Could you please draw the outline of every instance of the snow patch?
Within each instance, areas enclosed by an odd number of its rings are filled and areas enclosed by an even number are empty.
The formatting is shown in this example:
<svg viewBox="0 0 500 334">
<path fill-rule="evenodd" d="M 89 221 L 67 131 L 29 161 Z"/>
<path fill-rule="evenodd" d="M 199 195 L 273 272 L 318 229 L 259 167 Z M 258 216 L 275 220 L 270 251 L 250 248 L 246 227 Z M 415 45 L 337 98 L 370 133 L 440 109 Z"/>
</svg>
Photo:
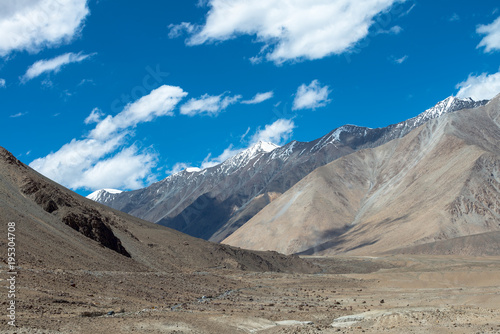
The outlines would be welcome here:
<svg viewBox="0 0 500 334">
<path fill-rule="evenodd" d="M 102 202 L 106 197 L 110 197 L 110 195 L 118 194 L 124 192 L 116 189 L 112 189 L 106 188 L 105 189 L 101 189 L 96 191 L 92 193 L 85 197 L 87 198 L 94 201 L 98 202 Z"/>
<path fill-rule="evenodd" d="M 297 141 L 292 141 L 287 145 L 283 147 L 280 147 L 280 149 L 274 150 L 270 158 L 272 160 L 278 158 L 284 161 L 288 160 L 289 157 L 293 154 Z"/>
<path fill-rule="evenodd" d="M 362 136 L 366 136 L 368 128 L 362 128 L 355 125 L 345 125 L 336 129 L 329 135 L 323 137 L 311 148 L 310 152 L 314 152 L 318 151 L 331 144 L 340 143 L 341 141 L 340 137 L 342 133 L 354 133 L 359 132 L 363 130 Z"/>
</svg>

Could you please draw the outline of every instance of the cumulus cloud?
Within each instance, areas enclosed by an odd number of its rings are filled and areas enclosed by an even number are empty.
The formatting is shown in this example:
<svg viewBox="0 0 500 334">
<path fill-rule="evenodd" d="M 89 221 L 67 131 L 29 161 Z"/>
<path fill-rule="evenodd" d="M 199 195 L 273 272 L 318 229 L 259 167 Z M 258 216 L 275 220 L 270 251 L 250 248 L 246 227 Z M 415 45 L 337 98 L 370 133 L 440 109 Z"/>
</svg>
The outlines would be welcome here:
<svg viewBox="0 0 500 334">
<path fill-rule="evenodd" d="M 477 27 L 477 33 L 482 35 L 486 35 L 481 41 L 478 46 L 478 48 L 485 47 L 485 52 L 490 52 L 496 50 L 500 50 L 500 16 L 494 22 L 488 25 L 481 25 Z"/>
<path fill-rule="evenodd" d="M 22 82 L 26 82 L 45 73 L 53 72 L 58 73 L 63 66 L 72 63 L 77 63 L 82 61 L 93 55 L 79 53 L 77 54 L 71 52 L 56 57 L 51 59 L 40 60 L 31 65 L 21 79 Z"/>
<path fill-rule="evenodd" d="M 264 129 L 259 129 L 252 137 L 251 144 L 257 143 L 260 141 L 273 143 L 277 145 L 281 145 L 290 138 L 293 132 L 295 125 L 292 120 L 283 119 L 279 119 L 271 124 L 265 126 Z"/>
<path fill-rule="evenodd" d="M 74 139 L 70 142 L 64 145 L 57 151 L 42 158 L 39 158 L 30 163 L 31 167 L 51 179 L 68 187 L 75 189 L 81 188 L 81 180 L 84 174 L 93 169 L 103 158 L 112 153 L 125 143 L 124 138 L 124 134 L 105 141 L 88 138 L 79 140 Z M 92 190 L 97 190 L 92 187 L 83 186 L 83 188 L 88 188 Z M 102 187 L 111 187 L 106 182 Z"/>
<path fill-rule="evenodd" d="M 152 91 L 149 95 L 142 97 L 138 100 L 125 106 L 122 112 L 114 116 L 109 115 L 97 124 L 94 130 L 91 131 L 90 136 L 97 139 L 105 139 L 114 135 L 121 130 L 134 127 L 139 123 L 152 121 L 155 117 L 166 116 L 173 116 L 174 107 L 188 94 L 179 87 L 164 85 Z"/>
<path fill-rule="evenodd" d="M 240 102 L 243 104 L 258 104 L 270 99 L 274 97 L 274 92 L 272 91 L 263 93 L 257 93 L 251 100 L 247 100 Z"/>
<path fill-rule="evenodd" d="M 2 78 L 0 78 L 0 88 L 5 88 L 6 86 L 6 80 Z"/>
<path fill-rule="evenodd" d="M 369 29 L 374 23 L 377 15 L 387 11 L 396 3 L 405 0 L 298 0 L 294 1 L 280 0 L 211 0 L 207 3 L 210 7 L 204 26 L 192 28 L 192 35 L 187 41 L 187 45 L 196 45 L 232 39 L 242 35 L 256 36 L 257 41 L 264 45 L 260 54 L 268 60 L 279 64 L 289 60 L 318 59 L 334 54 L 341 54 L 353 48 L 357 43 L 368 35 Z M 252 58 L 254 63 L 261 60 L 261 56 Z M 183 23 L 176 29 L 180 29 L 187 23 Z"/>
<path fill-rule="evenodd" d="M 45 47 L 50 47 L 69 42 L 82 30 L 84 20 L 89 13 L 87 4 L 87 0 L 2 0 L 0 3 L 0 32 L 0 56 L 6 56 L 14 51 L 23 51 L 36 52 Z"/>
<path fill-rule="evenodd" d="M 477 76 L 470 74 L 467 80 L 457 84 L 456 88 L 460 90 L 457 94 L 457 97 L 462 98 L 470 97 L 476 100 L 480 100 L 491 99 L 500 93 L 500 72 L 493 74 L 482 73 L 482 74 Z"/>
<path fill-rule="evenodd" d="M 135 189 L 144 186 L 153 180 L 155 176 L 152 171 L 157 161 L 157 154 L 150 149 L 142 150 L 134 144 L 129 144 L 133 134 L 132 129 L 140 123 L 152 121 L 156 117 L 172 115 L 175 107 L 186 94 L 180 87 L 164 85 L 152 91 L 147 95 L 134 102 L 127 105 L 120 113 L 113 117 L 109 116 L 101 120 L 102 112 L 95 108 L 85 120 L 88 124 L 98 122 L 95 128 L 84 139 L 75 139 L 64 145 L 57 151 L 33 161 L 30 166 L 51 179 L 73 189 L 80 189 L 95 190 L 103 188 Z"/>
<path fill-rule="evenodd" d="M 193 116 L 200 114 L 205 114 L 215 116 L 224 110 L 230 105 L 237 103 L 242 97 L 241 95 L 229 96 L 224 96 L 224 94 L 213 96 L 205 94 L 199 98 L 193 98 L 180 107 L 180 113 L 184 115 Z"/>
<path fill-rule="evenodd" d="M 314 109 L 325 106 L 331 101 L 328 98 L 330 91 L 328 86 L 321 86 L 318 80 L 313 80 L 309 85 L 303 84 L 299 87 L 295 96 L 292 109 L 294 110 L 309 109 Z"/>
<path fill-rule="evenodd" d="M 146 180 L 146 184 L 156 180 L 151 173 L 152 168 L 156 166 L 157 160 L 157 154 L 149 152 L 140 152 L 137 146 L 133 145 L 125 148 L 109 158 L 99 161 L 90 168 L 83 171 L 81 178 L 74 181 L 73 188 L 89 188 L 93 190 L 101 188 L 104 183 L 107 188 L 118 188 L 137 189 L 145 186 L 144 180 Z"/>
</svg>

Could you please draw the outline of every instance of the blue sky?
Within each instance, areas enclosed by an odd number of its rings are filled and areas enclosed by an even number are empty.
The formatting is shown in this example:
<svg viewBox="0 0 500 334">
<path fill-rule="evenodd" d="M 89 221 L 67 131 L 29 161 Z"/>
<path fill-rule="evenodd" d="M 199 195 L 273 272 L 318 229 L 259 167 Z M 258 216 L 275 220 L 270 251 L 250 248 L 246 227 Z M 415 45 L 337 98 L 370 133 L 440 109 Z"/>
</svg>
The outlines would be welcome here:
<svg viewBox="0 0 500 334">
<path fill-rule="evenodd" d="M 500 6 L 497 1 L 339 0 L 232 0 L 155 1 L 67 0 L 4 0 L 0 5 L 0 144 L 23 161 L 54 180 L 84 195 L 99 188 L 133 189 L 145 186 L 185 167 L 207 167 L 219 162 L 260 140 L 283 144 L 291 140 L 308 141 L 315 139 L 344 124 L 381 127 L 413 117 L 451 95 L 487 100 L 500 92 Z"/>
</svg>

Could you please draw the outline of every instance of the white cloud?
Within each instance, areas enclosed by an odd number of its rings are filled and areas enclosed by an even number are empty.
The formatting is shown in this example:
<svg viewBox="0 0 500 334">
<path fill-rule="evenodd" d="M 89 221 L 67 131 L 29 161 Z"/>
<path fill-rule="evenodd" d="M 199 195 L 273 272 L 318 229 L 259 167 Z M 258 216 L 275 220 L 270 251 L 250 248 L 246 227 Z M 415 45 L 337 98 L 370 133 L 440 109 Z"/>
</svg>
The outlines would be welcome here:
<svg viewBox="0 0 500 334">
<path fill-rule="evenodd" d="M 102 188 L 136 189 L 145 186 L 144 179 L 151 175 L 151 171 L 155 164 L 158 157 L 153 153 L 145 152 L 141 153 L 135 145 L 121 149 L 120 148 L 125 142 L 123 135 L 104 142 L 95 139 L 73 140 L 56 152 L 35 160 L 30 165 L 31 167 L 53 180 L 73 189 L 83 189 L 96 190 Z"/>
<path fill-rule="evenodd" d="M 269 92 L 261 93 L 256 94 L 251 100 L 247 100 L 240 102 L 243 104 L 258 104 L 270 99 L 274 97 L 274 92 L 272 91 Z"/>
<path fill-rule="evenodd" d="M 243 141 L 250 131 L 251 129 L 251 127 L 248 127 L 245 133 L 240 137 L 240 141 Z"/>
<path fill-rule="evenodd" d="M 406 55 L 400 58 L 397 58 L 393 56 L 389 58 L 393 61 L 393 62 L 397 64 L 401 64 L 405 62 L 408 58 L 410 56 Z"/>
<path fill-rule="evenodd" d="M 397 25 L 396 25 L 387 30 L 383 30 L 383 29 L 377 31 L 376 34 L 389 34 L 396 35 L 400 34 L 403 30 L 403 28 Z"/>
<path fill-rule="evenodd" d="M 2 78 L 0 78 L 0 88 L 5 88 L 6 86 L 6 80 Z"/>
<path fill-rule="evenodd" d="M 281 145 L 290 138 L 293 132 L 295 125 L 292 120 L 283 119 L 279 119 L 271 124 L 265 126 L 264 129 L 260 129 L 252 136 L 251 144 L 254 144 L 260 141 L 273 143 L 277 145 Z"/>
<path fill-rule="evenodd" d="M 46 156 L 33 161 L 30 166 L 51 179 L 73 189 L 84 189 L 93 190 L 104 188 L 137 189 L 144 186 L 156 176 L 151 172 L 157 161 L 157 154 L 149 150 L 143 152 L 134 144 L 128 145 L 133 134 L 131 130 L 140 123 L 152 121 L 155 117 L 171 115 L 174 108 L 186 94 L 180 87 L 168 86 L 164 85 L 138 100 L 127 105 L 120 113 L 113 117 L 109 116 L 99 122 L 86 138 L 79 140 L 75 139 L 64 145 L 57 151 Z M 95 108 L 85 121 L 97 121 L 102 113 Z"/>
<path fill-rule="evenodd" d="M 84 121 L 85 124 L 97 123 L 100 122 L 104 114 L 99 108 L 94 108 L 89 115 Z"/>
<path fill-rule="evenodd" d="M 400 34 L 403 30 L 403 28 L 399 26 L 395 26 L 391 28 L 390 27 L 389 32 L 391 34 Z"/>
<path fill-rule="evenodd" d="M 171 24 L 167 27 L 170 29 L 169 34 L 168 33 L 169 38 L 175 38 L 179 37 L 185 33 L 191 34 L 195 32 L 196 28 L 197 27 L 192 24 L 187 22 L 183 22 L 180 24 Z"/>
<path fill-rule="evenodd" d="M 292 1 L 284 0 L 209 0 L 210 7 L 204 26 L 193 29 L 194 33 L 187 41 L 188 46 L 232 39 L 240 35 L 247 35 L 256 36 L 257 41 L 264 44 L 261 53 L 268 60 L 279 64 L 288 60 L 319 59 L 334 54 L 341 54 L 351 49 L 361 40 L 367 36 L 376 16 L 381 13 L 389 10 L 396 3 L 405 0 L 296 0 Z M 261 57 L 253 57 L 253 62 L 258 62 Z"/>
<path fill-rule="evenodd" d="M 256 65 L 262 63 L 263 59 L 263 57 L 258 55 L 256 56 L 250 57 L 249 60 L 252 64 Z"/>
<path fill-rule="evenodd" d="M 328 98 L 330 91 L 328 86 L 321 86 L 318 80 L 313 80 L 309 85 L 303 84 L 298 88 L 293 104 L 293 110 L 308 109 L 315 109 L 324 106 L 331 101 Z"/>
<path fill-rule="evenodd" d="M 45 87 L 49 88 L 53 87 L 53 83 L 49 78 L 45 78 L 47 79 L 42 80 L 41 85 Z M 22 78 L 21 79 L 22 81 Z"/>
<path fill-rule="evenodd" d="M 415 8 L 417 4 L 415 3 L 413 3 L 411 7 L 401 14 L 400 13 L 399 17 L 403 17 L 409 15 L 411 11 Z"/>
<path fill-rule="evenodd" d="M 68 64 L 80 62 L 93 55 L 86 55 L 81 53 L 76 54 L 74 53 L 67 53 L 56 57 L 51 59 L 40 60 L 31 65 L 21 79 L 22 82 L 25 82 L 39 76 L 44 73 L 51 72 L 59 72 L 62 67 Z"/>
<path fill-rule="evenodd" d="M 199 114 L 218 115 L 222 111 L 226 109 L 229 105 L 237 103 L 242 97 L 241 95 L 229 96 L 224 96 L 224 94 L 213 96 L 206 94 L 197 99 L 193 98 L 181 106 L 180 110 L 181 114 L 190 116 L 194 116 Z"/>
<path fill-rule="evenodd" d="M 150 178 L 152 168 L 156 165 L 157 159 L 157 154 L 146 152 L 141 153 L 135 145 L 126 148 L 107 159 L 101 160 L 95 164 L 92 168 L 86 169 L 82 174 L 81 179 L 74 179 L 73 188 L 81 188 L 100 189 L 104 183 L 107 188 L 118 188 L 137 189 L 145 186 L 144 180 L 147 179 L 147 183 L 157 180 L 154 178 Z"/>
<path fill-rule="evenodd" d="M 12 115 L 9 116 L 12 118 L 16 118 L 26 115 L 27 113 L 20 112 Z"/>
<path fill-rule="evenodd" d="M 221 105 L 221 110 L 223 110 L 227 108 L 230 105 L 237 103 L 242 97 L 241 95 L 237 95 L 230 97 L 228 96 L 223 99 L 220 105 Z"/>
<path fill-rule="evenodd" d="M 494 22 L 488 25 L 481 25 L 477 27 L 477 33 L 484 35 L 486 35 L 481 41 L 478 46 L 478 48 L 485 47 L 485 52 L 490 52 L 496 50 L 500 50 L 500 16 Z"/>
<path fill-rule="evenodd" d="M 12 52 L 25 50 L 31 52 L 36 52 L 45 47 L 50 47 L 70 42 L 82 29 L 85 17 L 90 13 L 87 4 L 87 0 L 2 0 L 0 3 L 0 32 L 0 56 L 6 56 Z"/>
<path fill-rule="evenodd" d="M 94 81 L 91 79 L 82 79 L 78 85 L 79 86 L 81 86 L 87 84 L 91 85 L 95 85 Z"/>
<path fill-rule="evenodd" d="M 125 135 L 121 135 L 113 138 L 107 141 L 102 141 L 88 138 L 80 140 L 73 139 L 70 143 L 63 145 L 59 150 L 44 157 L 34 160 L 29 166 L 51 179 L 64 185 L 74 189 L 78 189 L 83 175 L 87 171 L 92 169 L 99 161 L 119 148 L 124 142 Z M 107 184 L 102 187 L 109 187 Z M 87 187 L 93 190 L 95 188 Z"/>
<path fill-rule="evenodd" d="M 188 94 L 179 87 L 164 85 L 152 91 L 149 95 L 144 96 L 138 100 L 125 106 L 122 112 L 113 117 L 109 115 L 104 119 L 98 123 L 94 130 L 90 133 L 90 137 L 98 139 L 105 139 L 113 135 L 117 132 L 121 130 L 133 127 L 140 123 L 152 121 L 155 117 L 166 116 L 173 116 L 173 110 L 183 97 Z"/>
<path fill-rule="evenodd" d="M 500 72 L 496 72 L 498 73 L 492 74 L 482 73 L 481 75 L 477 76 L 470 74 L 467 80 L 457 84 L 456 88 L 460 90 L 457 94 L 457 97 L 462 98 L 470 97 L 477 100 L 491 99 L 500 93 Z"/>
</svg>

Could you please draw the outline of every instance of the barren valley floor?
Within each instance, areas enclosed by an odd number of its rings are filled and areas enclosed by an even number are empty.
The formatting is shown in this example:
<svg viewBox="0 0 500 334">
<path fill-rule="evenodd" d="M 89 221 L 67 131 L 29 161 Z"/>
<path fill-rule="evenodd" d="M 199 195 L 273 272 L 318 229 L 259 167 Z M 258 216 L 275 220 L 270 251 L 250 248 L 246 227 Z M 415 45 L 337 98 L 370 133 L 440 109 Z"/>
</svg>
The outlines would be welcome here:
<svg viewBox="0 0 500 334">
<path fill-rule="evenodd" d="M 500 333 L 500 257 L 464 258 L 441 256 L 387 256 L 383 257 L 312 257 L 307 259 L 323 267 L 323 273 L 315 274 L 257 273 L 213 268 L 205 272 L 168 273 L 164 272 L 144 272 L 140 273 L 54 270 L 47 271 L 24 268 L 19 272 L 16 317 L 17 329 L 9 328 L 3 320 L 1 333 L 279 333 Z"/>
</svg>

